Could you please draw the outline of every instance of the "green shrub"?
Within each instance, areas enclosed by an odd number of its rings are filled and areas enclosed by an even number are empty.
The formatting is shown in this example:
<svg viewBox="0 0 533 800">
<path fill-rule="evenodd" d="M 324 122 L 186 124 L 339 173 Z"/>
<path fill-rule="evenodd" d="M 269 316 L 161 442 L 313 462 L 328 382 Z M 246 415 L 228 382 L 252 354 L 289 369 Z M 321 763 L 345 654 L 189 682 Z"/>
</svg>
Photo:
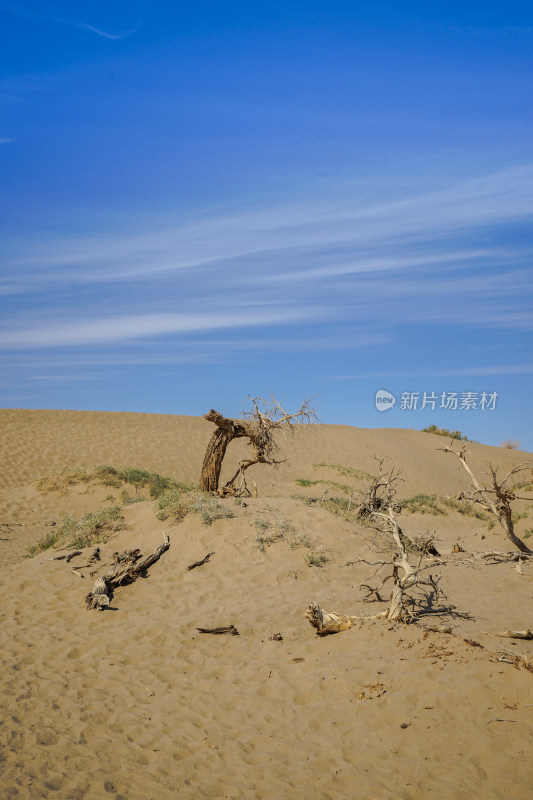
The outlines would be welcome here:
<svg viewBox="0 0 533 800">
<path fill-rule="evenodd" d="M 309 566 L 315 566 L 320 568 L 324 566 L 328 561 L 328 559 L 324 554 L 311 553 L 306 556 L 307 562 Z"/>
<path fill-rule="evenodd" d="M 441 436 L 453 439 L 464 441 L 470 441 L 465 434 L 464 436 L 460 431 L 452 431 L 445 428 L 440 427 L 433 424 L 425 428 L 421 429 L 422 432 L 432 433 Z"/>
</svg>

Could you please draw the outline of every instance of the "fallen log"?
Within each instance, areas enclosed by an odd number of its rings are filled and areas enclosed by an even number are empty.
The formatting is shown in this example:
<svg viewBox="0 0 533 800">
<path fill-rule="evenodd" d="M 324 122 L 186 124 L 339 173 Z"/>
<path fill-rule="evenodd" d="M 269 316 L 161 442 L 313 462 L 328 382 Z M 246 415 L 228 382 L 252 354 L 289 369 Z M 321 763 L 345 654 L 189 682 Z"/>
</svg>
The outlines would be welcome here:
<svg viewBox="0 0 533 800">
<path fill-rule="evenodd" d="M 198 627 L 195 629 L 202 633 L 214 634 L 218 635 L 221 634 L 240 635 L 239 632 L 233 624 L 229 626 L 218 627 L 212 628 L 204 628 Z"/>
<path fill-rule="evenodd" d="M 169 536 L 164 533 L 164 542 L 151 554 L 140 560 L 141 556 L 139 549 L 127 551 L 121 554 L 113 553 L 115 563 L 110 572 L 96 579 L 93 589 L 86 597 L 87 608 L 102 610 L 108 606 L 115 587 L 129 584 L 135 581 L 169 549 Z"/>
</svg>

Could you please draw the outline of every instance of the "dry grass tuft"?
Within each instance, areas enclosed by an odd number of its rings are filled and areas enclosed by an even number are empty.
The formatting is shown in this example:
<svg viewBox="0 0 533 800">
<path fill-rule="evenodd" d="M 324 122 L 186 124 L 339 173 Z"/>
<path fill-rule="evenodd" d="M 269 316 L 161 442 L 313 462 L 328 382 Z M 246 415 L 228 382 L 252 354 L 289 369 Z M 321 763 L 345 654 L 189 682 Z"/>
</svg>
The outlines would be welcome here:
<svg viewBox="0 0 533 800">
<path fill-rule="evenodd" d="M 30 557 L 50 548 L 61 549 L 72 549 L 88 547 L 97 543 L 106 542 L 115 533 L 125 528 L 120 507 L 112 506 L 83 516 L 79 520 L 71 516 L 67 516 L 62 524 L 39 539 L 36 544 L 27 550 Z"/>
<path fill-rule="evenodd" d="M 169 519 L 174 524 L 178 523 L 191 513 L 198 515 L 206 526 L 211 525 L 215 520 L 235 517 L 235 513 L 216 497 L 187 486 L 176 484 L 158 498 L 157 518 L 163 520 Z"/>
<path fill-rule="evenodd" d="M 130 467 L 115 467 L 108 465 L 99 465 L 89 468 L 82 466 L 72 469 L 65 469 L 60 472 L 51 474 L 37 481 L 36 488 L 42 493 L 56 492 L 65 493 L 71 485 L 88 484 L 104 486 L 121 489 L 126 485 L 132 485 L 137 493 L 144 491 L 147 495 L 145 499 L 156 499 L 169 489 L 177 485 L 176 481 L 153 472 Z"/>
</svg>

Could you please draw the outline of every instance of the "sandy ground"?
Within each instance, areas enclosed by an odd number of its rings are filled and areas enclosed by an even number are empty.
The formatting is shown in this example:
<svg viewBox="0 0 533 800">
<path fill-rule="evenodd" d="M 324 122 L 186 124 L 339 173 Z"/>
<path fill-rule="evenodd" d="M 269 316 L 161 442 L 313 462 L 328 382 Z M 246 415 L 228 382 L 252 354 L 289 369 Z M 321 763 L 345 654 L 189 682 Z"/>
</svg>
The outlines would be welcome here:
<svg viewBox="0 0 533 800">
<path fill-rule="evenodd" d="M 525 564 L 520 575 L 511 564 L 488 565 L 470 554 L 485 550 L 509 550 L 502 531 L 452 511 L 444 516 L 402 514 L 403 528 L 413 536 L 432 530 L 445 564 L 435 567 L 446 595 L 417 626 L 367 620 L 338 635 L 319 638 L 304 616 L 312 599 L 328 610 L 371 615 L 384 606 L 364 603 L 360 584 L 374 569 L 363 564 L 343 566 L 356 558 L 379 559 L 370 532 L 292 496 L 319 497 L 330 481 L 352 482 L 324 463 L 376 472 L 375 456 L 388 458 L 403 470 L 402 496 L 424 493 L 453 494 L 467 486 L 456 458 L 438 451 L 447 441 L 416 431 L 320 426 L 305 428 L 286 444 L 287 463 L 276 470 L 260 465 L 249 470 L 260 494 L 242 506 L 225 499 L 235 516 L 204 527 L 195 515 L 174 526 L 155 517 L 153 501 L 124 507 L 126 528 L 101 547 L 104 564 L 114 551 L 135 547 L 151 553 L 169 533 L 171 546 L 145 578 L 116 591 L 110 611 L 86 611 L 84 597 L 94 584 L 88 567 L 75 574 L 71 566 L 86 564 L 92 548 L 69 563 L 51 560 L 52 550 L 27 558 L 27 548 L 68 514 L 80 515 L 105 505 L 108 488 L 76 486 L 64 493 L 39 494 L 34 481 L 64 467 L 103 464 L 151 469 L 181 481 L 196 481 L 212 426 L 201 418 L 90 412 L 0 410 L 0 552 L 1 558 L 0 799 L 53 797 L 66 800 L 186 798 L 267 798 L 380 800 L 390 798 L 530 798 L 532 782 L 533 673 L 497 660 L 500 649 L 533 656 L 533 642 L 494 638 L 490 633 L 532 627 L 532 566 Z M 469 443 L 472 464 L 481 474 L 491 460 L 504 470 L 532 456 Z M 257 542 L 258 520 L 282 517 L 293 525 L 290 533 L 261 552 Z M 204 636 L 195 627 L 236 625 L 241 636 Z M 517 524 L 520 535 L 531 528 L 533 493 L 516 507 L 529 515 Z M 228 477 L 245 448 L 242 441 L 228 449 L 224 477 Z M 304 539 L 328 559 L 323 567 L 308 566 Z M 422 625 L 452 625 L 453 636 L 423 629 Z M 206 565 L 188 572 L 187 565 L 214 551 Z M 302 489 L 296 479 L 326 481 Z M 456 542 L 467 552 L 451 553 Z"/>
</svg>

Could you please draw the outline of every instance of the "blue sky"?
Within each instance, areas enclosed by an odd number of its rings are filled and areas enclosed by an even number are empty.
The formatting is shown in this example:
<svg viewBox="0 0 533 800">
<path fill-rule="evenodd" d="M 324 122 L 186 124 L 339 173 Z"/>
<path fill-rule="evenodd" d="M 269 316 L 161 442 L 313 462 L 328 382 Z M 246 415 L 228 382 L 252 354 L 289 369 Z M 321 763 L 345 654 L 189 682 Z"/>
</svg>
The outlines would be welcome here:
<svg viewBox="0 0 533 800">
<path fill-rule="evenodd" d="M 431 423 L 462 430 L 475 440 L 496 444 L 511 437 L 533 451 L 532 393 L 533 115 L 533 7 L 532 3 L 296 2 L 78 2 L 16 0 L 0 4 L 0 304 L 0 403 L 3 407 L 114 410 L 201 415 L 211 407 L 236 416 L 249 395 L 273 391 L 290 406 L 314 394 L 322 421 L 368 427 L 420 428 Z M 495 409 L 440 409 L 441 393 L 498 393 Z M 396 395 L 396 406 L 385 413 L 376 410 L 374 396 L 380 388 Z M 418 409 L 401 408 L 403 392 L 419 393 Z M 424 392 L 438 395 L 437 407 L 420 409 Z"/>
</svg>

